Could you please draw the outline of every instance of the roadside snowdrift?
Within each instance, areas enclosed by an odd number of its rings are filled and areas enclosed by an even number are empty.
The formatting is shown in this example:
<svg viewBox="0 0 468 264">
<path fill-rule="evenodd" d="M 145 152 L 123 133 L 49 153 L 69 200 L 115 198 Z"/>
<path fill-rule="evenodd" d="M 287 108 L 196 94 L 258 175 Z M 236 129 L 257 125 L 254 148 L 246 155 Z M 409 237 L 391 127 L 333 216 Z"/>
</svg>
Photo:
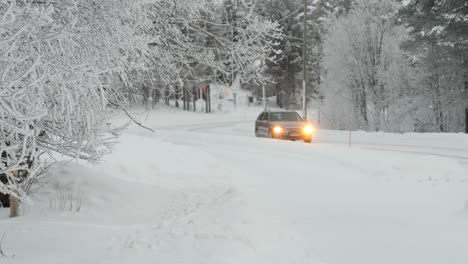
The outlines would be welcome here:
<svg viewBox="0 0 468 264">
<path fill-rule="evenodd" d="M 30 264 L 133 263 L 287 263 L 374 264 L 414 263 L 437 264 L 442 263 L 467 264 L 468 230 L 467 206 L 468 166 L 465 135 L 353 133 L 353 148 L 348 148 L 348 131 L 319 131 L 314 144 L 254 138 L 252 122 L 260 110 L 254 109 L 209 115 L 164 109 L 141 117 L 141 121 L 158 131 L 153 133 L 132 125 L 121 138 L 114 151 L 99 165 L 92 167 L 87 164 L 62 162 L 52 169 L 46 186 L 35 194 L 36 204 L 23 209 L 24 216 L 14 219 L 1 218 L 0 235 L 5 235 L 1 248 L 7 256 L 0 263 Z M 6 216 L 8 211 L 1 209 L 1 215 Z M 114 122 L 124 122 L 119 117 Z"/>
</svg>

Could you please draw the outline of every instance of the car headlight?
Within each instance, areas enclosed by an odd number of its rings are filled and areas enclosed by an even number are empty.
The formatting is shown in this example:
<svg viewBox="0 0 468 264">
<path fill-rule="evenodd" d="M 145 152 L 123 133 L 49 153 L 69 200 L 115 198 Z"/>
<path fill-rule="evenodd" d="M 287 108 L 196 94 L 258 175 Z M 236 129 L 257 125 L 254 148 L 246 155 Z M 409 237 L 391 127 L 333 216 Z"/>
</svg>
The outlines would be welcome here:
<svg viewBox="0 0 468 264">
<path fill-rule="evenodd" d="M 275 134 L 279 134 L 283 132 L 283 128 L 279 126 L 275 126 L 273 129 L 273 130 Z"/>
<path fill-rule="evenodd" d="M 314 131 L 314 129 L 312 125 L 307 125 L 303 127 L 303 133 L 307 135 L 312 134 Z"/>
</svg>

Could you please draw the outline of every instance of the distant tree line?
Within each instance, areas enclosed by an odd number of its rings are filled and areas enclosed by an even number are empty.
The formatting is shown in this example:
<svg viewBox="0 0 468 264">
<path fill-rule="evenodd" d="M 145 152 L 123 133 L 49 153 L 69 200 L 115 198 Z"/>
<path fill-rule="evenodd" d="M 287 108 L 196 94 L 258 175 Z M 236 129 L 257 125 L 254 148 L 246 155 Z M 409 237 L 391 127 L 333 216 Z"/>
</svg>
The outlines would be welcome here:
<svg viewBox="0 0 468 264">
<path fill-rule="evenodd" d="M 321 92 L 324 97 L 323 103 L 317 102 L 322 111 L 322 125 L 332 128 L 403 132 L 411 131 L 426 132 L 462 132 L 465 128 L 465 109 L 468 105 L 468 5 L 462 0 L 383 1 L 379 0 L 355 0 L 348 12 L 331 18 L 325 37 Z"/>
<path fill-rule="evenodd" d="M 278 61 L 268 63 L 267 73 L 274 82 L 267 83 L 267 96 L 277 96 L 277 104 L 283 108 L 300 109 L 302 102 L 302 71 L 306 71 L 307 91 L 306 95 L 310 108 L 316 112 L 315 119 L 323 127 L 339 129 L 358 129 L 376 131 L 406 132 L 410 131 L 427 132 L 460 132 L 465 130 L 465 110 L 468 106 L 468 6 L 465 0 L 331 0 L 308 0 L 306 13 L 301 0 L 255 0 L 258 14 L 280 24 L 283 37 L 278 46 L 281 56 Z M 302 68 L 303 24 L 304 13 L 307 15 L 307 68 Z M 259 96 L 261 92 L 258 86 L 250 85 Z"/>
</svg>

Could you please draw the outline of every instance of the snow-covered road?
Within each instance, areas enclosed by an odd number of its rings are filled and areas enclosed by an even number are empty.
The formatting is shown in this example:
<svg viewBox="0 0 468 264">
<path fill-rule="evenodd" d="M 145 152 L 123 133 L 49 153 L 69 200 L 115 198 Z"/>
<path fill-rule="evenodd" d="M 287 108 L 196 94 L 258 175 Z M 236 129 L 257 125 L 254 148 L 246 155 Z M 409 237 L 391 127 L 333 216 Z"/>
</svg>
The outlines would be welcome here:
<svg viewBox="0 0 468 264">
<path fill-rule="evenodd" d="M 460 142 L 444 142 L 440 135 L 428 134 L 414 134 L 398 135 L 395 139 L 394 134 L 384 133 L 367 133 L 360 131 L 356 132 L 342 131 L 330 131 L 324 130 L 319 133 L 315 139 L 315 143 L 341 146 L 346 145 L 353 148 L 367 149 L 371 150 L 410 153 L 421 155 L 431 155 L 443 157 L 468 160 L 468 144 L 460 146 Z M 172 129 L 176 128 L 191 131 L 201 131 L 212 134 L 220 134 L 234 136 L 244 136 L 253 137 L 252 130 L 254 125 L 252 121 L 242 121 L 237 121 L 209 123 L 194 125 L 161 127 L 161 129 Z M 461 134 L 452 136 L 458 136 L 461 142 L 466 142 L 466 136 Z M 369 135 L 375 137 L 369 139 Z"/>
<path fill-rule="evenodd" d="M 274 251 L 286 258 L 278 263 L 284 263 L 288 257 L 298 256 L 298 252 L 288 254 L 291 248 L 305 250 L 302 263 L 309 263 L 306 252 L 325 263 L 463 263 L 468 261 L 464 251 L 468 246 L 468 240 L 464 234 L 468 226 L 467 219 L 460 216 L 467 193 L 468 163 L 468 150 L 460 147 L 444 147 L 429 141 L 421 143 L 421 135 L 413 136 L 417 140 L 405 145 L 388 139 L 389 135 L 381 133 L 383 138 L 362 140 L 363 135 L 355 139 L 354 149 L 349 149 L 346 141 L 340 141 L 325 132 L 317 137 L 316 143 L 311 146 L 301 142 L 277 141 L 253 138 L 253 124 L 249 122 L 200 125 L 189 129 L 198 133 L 186 140 L 234 167 L 237 186 L 248 198 L 249 203 L 261 217 L 266 229 L 279 233 L 285 230 L 299 240 L 296 244 L 285 240 L 268 240 L 274 244 L 280 245 L 284 250 Z M 174 136 L 175 142 L 181 140 Z"/>
<path fill-rule="evenodd" d="M 144 123 L 158 130 L 156 134 L 132 126 L 122 138 L 114 153 L 98 166 L 68 165 L 58 168 L 47 190 L 38 196 L 49 203 L 31 208 L 26 216 L 18 219 L 0 220 L 0 233 L 6 233 L 3 245 L 4 252 L 16 256 L 0 259 L 1 263 L 104 263 L 304 263 L 350 264 L 439 263 L 468 264 L 468 136 L 460 134 L 394 134 L 354 132 L 352 148 L 348 146 L 349 132 L 320 131 L 313 144 L 257 138 L 253 135 L 253 119 L 257 113 L 253 111 L 233 114 L 205 115 L 179 112 L 159 111 L 148 116 Z M 86 193 L 80 211 L 57 208 L 53 202 L 66 195 L 60 195 L 60 186 L 74 186 L 69 193 Z"/>
</svg>

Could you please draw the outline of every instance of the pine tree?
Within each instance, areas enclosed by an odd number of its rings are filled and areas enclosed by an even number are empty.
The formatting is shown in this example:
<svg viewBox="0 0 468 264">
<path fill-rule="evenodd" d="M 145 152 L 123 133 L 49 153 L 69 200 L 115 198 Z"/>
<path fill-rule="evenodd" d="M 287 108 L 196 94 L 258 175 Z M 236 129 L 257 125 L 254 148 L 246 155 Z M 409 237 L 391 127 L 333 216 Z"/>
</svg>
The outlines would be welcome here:
<svg viewBox="0 0 468 264">
<path fill-rule="evenodd" d="M 415 63 L 425 73 L 421 93 L 431 98 L 430 108 L 433 113 L 433 121 L 436 125 L 436 129 L 443 132 L 448 131 L 461 131 L 463 127 L 463 109 L 468 106 L 467 100 L 468 86 L 468 21 L 467 17 L 468 11 L 468 6 L 464 0 L 423 0 L 419 1 L 411 1 L 402 9 L 401 14 L 403 21 L 410 29 L 412 40 L 406 43 L 405 47 L 413 56 Z"/>
</svg>

